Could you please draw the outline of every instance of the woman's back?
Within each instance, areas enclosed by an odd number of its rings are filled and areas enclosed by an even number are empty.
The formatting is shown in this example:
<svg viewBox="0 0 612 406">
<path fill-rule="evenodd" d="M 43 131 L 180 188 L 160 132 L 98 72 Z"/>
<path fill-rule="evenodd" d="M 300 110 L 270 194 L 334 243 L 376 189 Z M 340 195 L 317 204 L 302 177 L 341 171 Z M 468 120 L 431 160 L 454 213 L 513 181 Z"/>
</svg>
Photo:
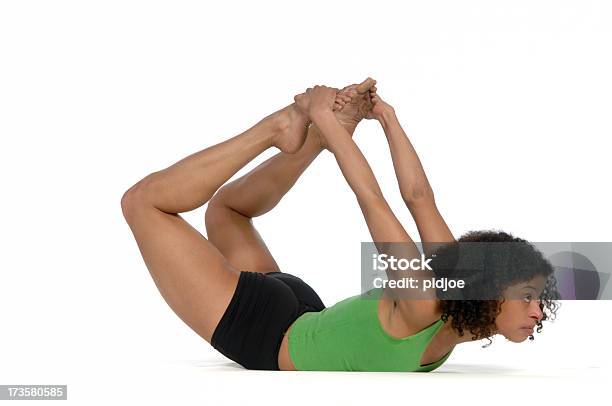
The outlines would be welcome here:
<svg viewBox="0 0 612 406">
<path fill-rule="evenodd" d="M 378 307 L 383 289 L 373 289 L 361 295 L 353 296 L 339 302 L 334 305 L 319 312 L 309 312 L 302 315 L 293 323 L 288 336 L 288 352 L 296 370 L 343 371 L 418 371 L 427 372 L 435 369 L 445 362 L 452 351 L 437 361 L 421 366 L 420 360 L 429 343 L 444 324 L 440 319 L 415 334 L 401 338 L 392 337 L 382 327 L 378 317 Z"/>
</svg>

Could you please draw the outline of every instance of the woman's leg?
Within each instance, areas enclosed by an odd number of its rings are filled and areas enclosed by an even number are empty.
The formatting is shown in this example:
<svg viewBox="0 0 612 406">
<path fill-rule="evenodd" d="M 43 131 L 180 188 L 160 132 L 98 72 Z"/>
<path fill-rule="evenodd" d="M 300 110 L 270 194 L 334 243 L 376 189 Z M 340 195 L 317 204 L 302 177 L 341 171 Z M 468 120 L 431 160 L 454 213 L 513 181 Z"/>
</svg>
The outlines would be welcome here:
<svg viewBox="0 0 612 406">
<path fill-rule="evenodd" d="M 235 268 L 245 271 L 268 273 L 281 271 L 268 248 L 253 224 L 252 218 L 262 215 L 273 209 L 323 149 L 322 138 L 316 126 L 311 126 L 304 145 L 296 154 L 280 153 L 264 162 L 242 177 L 227 184 L 220 188 L 208 204 L 205 219 L 208 238 Z M 335 113 L 339 120 L 352 136 L 358 124 L 372 105 L 367 97 L 369 88 L 376 83 L 371 78 L 359 84 L 349 85 L 340 92 L 345 103 L 340 111 Z"/>
<path fill-rule="evenodd" d="M 197 333 L 209 342 L 216 327 L 231 299 L 237 283 L 239 273 L 209 241 L 177 214 L 192 210 L 206 203 L 219 187 L 247 163 L 272 145 L 286 152 L 296 151 L 304 143 L 306 118 L 298 112 L 293 104 L 263 119 L 249 130 L 228 140 L 191 155 L 166 169 L 150 174 L 127 191 L 121 201 L 123 213 L 133 233 L 146 265 L 161 294 L 176 314 Z"/>
<path fill-rule="evenodd" d="M 227 259 L 232 266 L 242 271 L 260 272 L 264 273 L 281 271 L 268 248 L 253 224 L 252 218 L 262 215 L 273 209 L 295 183 L 300 176 L 322 151 L 316 127 L 311 126 L 303 146 L 296 154 L 288 154 L 281 152 L 262 163 L 245 175 L 221 187 L 209 203 L 205 216 L 206 229 L 209 240 Z"/>
</svg>

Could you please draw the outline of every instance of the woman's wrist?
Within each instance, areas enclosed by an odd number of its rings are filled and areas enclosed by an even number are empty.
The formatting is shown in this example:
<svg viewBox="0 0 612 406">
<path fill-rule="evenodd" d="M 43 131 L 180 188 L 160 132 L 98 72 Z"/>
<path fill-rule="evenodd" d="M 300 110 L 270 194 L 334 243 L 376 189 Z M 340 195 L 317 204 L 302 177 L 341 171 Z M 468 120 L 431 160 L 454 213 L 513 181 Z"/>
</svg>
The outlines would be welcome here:
<svg viewBox="0 0 612 406">
<path fill-rule="evenodd" d="M 318 109 L 311 111 L 309 114 L 310 119 L 312 123 L 316 125 L 322 121 L 323 120 L 329 119 L 330 117 L 334 116 L 333 110 L 324 108 L 318 108 Z"/>
<path fill-rule="evenodd" d="M 338 148 L 343 149 L 346 141 L 352 142 L 351 138 L 352 136 L 350 129 L 348 129 L 340 123 L 333 111 L 322 110 L 311 114 L 310 116 L 313 123 L 316 127 L 321 136 L 321 138 L 325 144 L 325 148 L 333 154 L 336 154 Z M 346 137 L 342 136 L 341 133 L 345 133 Z M 332 134 L 334 135 L 332 137 L 328 136 Z M 328 134 L 326 136 L 322 134 Z"/>
<path fill-rule="evenodd" d="M 378 119 L 378 120 L 381 125 L 385 130 L 386 131 L 388 127 L 398 121 L 395 112 L 393 108 L 389 106 L 389 108 L 385 109 Z"/>
</svg>

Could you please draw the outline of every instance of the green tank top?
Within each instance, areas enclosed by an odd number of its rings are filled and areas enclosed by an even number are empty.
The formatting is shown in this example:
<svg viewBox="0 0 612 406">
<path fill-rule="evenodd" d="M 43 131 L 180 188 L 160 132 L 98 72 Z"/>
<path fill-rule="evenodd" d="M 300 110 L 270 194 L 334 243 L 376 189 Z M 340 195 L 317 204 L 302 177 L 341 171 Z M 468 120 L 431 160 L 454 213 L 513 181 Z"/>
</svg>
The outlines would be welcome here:
<svg viewBox="0 0 612 406">
<path fill-rule="evenodd" d="M 306 312 L 294 322 L 288 337 L 289 356 L 297 370 L 328 371 L 384 371 L 407 372 L 429 372 L 441 366 L 451 354 L 452 350 L 436 362 L 420 366 L 420 358 L 434 336 L 444 323 L 441 319 L 412 336 L 401 338 L 395 338 L 388 335 L 381 326 L 377 312 L 379 299 L 384 289 L 379 288 L 343 300 L 319 312 Z"/>
</svg>

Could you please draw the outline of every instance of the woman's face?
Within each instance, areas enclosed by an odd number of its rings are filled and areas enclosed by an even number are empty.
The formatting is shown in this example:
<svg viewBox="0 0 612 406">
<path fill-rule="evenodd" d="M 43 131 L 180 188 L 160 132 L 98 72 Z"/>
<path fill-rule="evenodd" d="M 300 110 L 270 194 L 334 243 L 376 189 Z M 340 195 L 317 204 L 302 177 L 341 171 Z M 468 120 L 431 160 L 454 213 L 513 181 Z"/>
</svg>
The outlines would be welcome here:
<svg viewBox="0 0 612 406">
<path fill-rule="evenodd" d="M 505 299 L 501 306 L 501 312 L 496 318 L 495 322 L 497 329 L 497 333 L 501 334 L 511 341 L 518 343 L 523 341 L 533 334 L 535 325 L 542 319 L 543 315 L 540 309 L 540 295 L 545 288 L 546 280 L 545 276 L 537 276 L 527 282 L 524 282 L 508 287 L 504 292 L 503 296 Z"/>
</svg>

